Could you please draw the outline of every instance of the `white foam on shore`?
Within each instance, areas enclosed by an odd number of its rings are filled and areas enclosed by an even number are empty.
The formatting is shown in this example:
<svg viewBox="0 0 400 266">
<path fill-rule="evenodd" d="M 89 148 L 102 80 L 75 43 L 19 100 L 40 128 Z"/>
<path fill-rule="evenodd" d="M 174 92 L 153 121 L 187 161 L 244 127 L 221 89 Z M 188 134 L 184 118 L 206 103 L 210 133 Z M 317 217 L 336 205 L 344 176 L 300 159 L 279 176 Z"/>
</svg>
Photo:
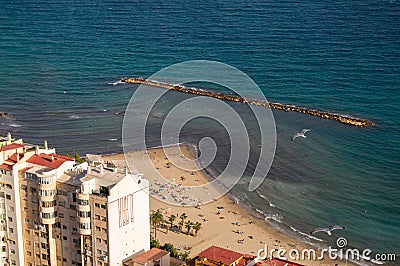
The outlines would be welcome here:
<svg viewBox="0 0 400 266">
<path fill-rule="evenodd" d="M 318 238 L 305 233 L 300 231 L 295 228 L 291 226 L 289 226 L 291 230 L 295 232 L 308 238 L 322 242 L 323 242 L 323 240 Z"/>
</svg>

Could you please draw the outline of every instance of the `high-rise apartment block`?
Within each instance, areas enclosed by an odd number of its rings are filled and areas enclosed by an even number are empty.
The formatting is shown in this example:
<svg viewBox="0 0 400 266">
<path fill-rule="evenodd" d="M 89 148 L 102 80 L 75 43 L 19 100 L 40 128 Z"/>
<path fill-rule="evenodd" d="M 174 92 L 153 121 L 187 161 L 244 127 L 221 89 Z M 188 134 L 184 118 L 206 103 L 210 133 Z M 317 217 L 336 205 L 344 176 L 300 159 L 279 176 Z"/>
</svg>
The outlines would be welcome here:
<svg viewBox="0 0 400 266">
<path fill-rule="evenodd" d="M 142 175 L 129 173 L 123 161 L 103 162 L 102 156 L 87 156 L 87 162 L 78 165 L 73 159 L 56 154 L 55 149 L 49 149 L 46 142 L 40 147 L 23 143 L 22 140 L 13 140 L 10 134 L 5 138 L 0 139 L 0 265 L 122 265 L 123 260 L 138 252 L 146 251 L 150 248 L 149 201 L 149 185 Z"/>
</svg>

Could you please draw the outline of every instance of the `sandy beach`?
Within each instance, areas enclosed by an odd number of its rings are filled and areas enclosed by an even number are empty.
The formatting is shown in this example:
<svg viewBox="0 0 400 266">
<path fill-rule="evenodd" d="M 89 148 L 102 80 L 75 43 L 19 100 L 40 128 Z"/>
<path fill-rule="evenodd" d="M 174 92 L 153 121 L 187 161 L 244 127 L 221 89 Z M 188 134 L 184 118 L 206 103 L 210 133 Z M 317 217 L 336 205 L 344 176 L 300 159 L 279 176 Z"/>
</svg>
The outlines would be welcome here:
<svg viewBox="0 0 400 266">
<path fill-rule="evenodd" d="M 227 195 L 209 203 L 201 205 L 200 207 L 175 205 L 164 202 L 160 199 L 174 195 L 178 200 L 187 201 L 189 206 L 200 200 L 190 195 L 190 189 L 184 189 L 184 186 L 197 186 L 209 183 L 209 181 L 202 171 L 189 171 L 178 168 L 170 161 L 185 161 L 179 151 L 187 158 L 193 159 L 192 147 L 182 146 L 178 147 L 161 148 L 135 152 L 129 154 L 129 161 L 134 163 L 135 168 L 150 181 L 150 190 L 153 197 L 150 197 L 150 208 L 153 212 L 158 210 L 162 212 L 166 221 L 170 215 L 180 216 L 184 212 L 187 216 L 186 221 L 200 222 L 202 226 L 197 236 L 188 235 L 185 226 L 180 233 L 176 230 L 169 230 L 169 221 L 166 222 L 168 228 L 159 228 L 157 232 L 157 239 L 162 243 L 171 243 L 182 252 L 188 252 L 191 258 L 212 245 L 228 248 L 238 252 L 256 255 L 259 249 L 263 249 L 266 243 L 269 250 L 282 248 L 288 252 L 294 248 L 300 252 L 300 257 L 303 249 L 311 248 L 317 251 L 317 257 L 319 253 L 316 248 L 291 238 L 269 225 L 268 222 L 254 217 L 244 208 Z M 337 260 L 333 261 L 326 255 L 324 260 L 310 261 L 304 261 L 300 260 L 296 262 L 306 265 L 353 265 L 349 262 Z M 104 160 L 124 160 L 125 156 L 123 154 L 104 156 Z M 161 181 L 152 178 L 155 169 L 165 178 L 164 182 L 170 184 L 161 184 Z M 154 169 L 150 169 L 148 164 L 147 155 L 151 159 Z M 189 159 L 186 163 L 192 167 L 197 167 Z M 178 217 L 173 224 L 177 225 L 180 219 Z M 180 192 L 187 196 L 179 196 Z"/>
</svg>

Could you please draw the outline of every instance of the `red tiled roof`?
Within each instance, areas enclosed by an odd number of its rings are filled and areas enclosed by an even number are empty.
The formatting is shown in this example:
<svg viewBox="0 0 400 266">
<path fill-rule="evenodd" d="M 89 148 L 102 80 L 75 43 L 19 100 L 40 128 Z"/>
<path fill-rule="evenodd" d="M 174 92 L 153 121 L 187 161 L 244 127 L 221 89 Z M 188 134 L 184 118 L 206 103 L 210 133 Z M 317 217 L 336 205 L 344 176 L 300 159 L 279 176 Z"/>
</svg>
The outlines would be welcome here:
<svg viewBox="0 0 400 266">
<path fill-rule="evenodd" d="M 12 144 L 5 145 L 0 148 L 0 151 L 4 151 L 20 148 L 25 146 L 24 144 L 14 143 L 10 143 Z"/>
<path fill-rule="evenodd" d="M 15 153 L 9 157 L 6 161 L 8 162 L 15 163 L 17 162 L 17 153 Z M 23 154 L 19 154 L 19 155 L 20 160 L 23 156 Z"/>
<path fill-rule="evenodd" d="M 18 171 L 21 172 L 25 172 L 33 167 L 27 167 L 25 168 L 24 168 Z"/>
<path fill-rule="evenodd" d="M 0 169 L 7 170 L 12 170 L 12 166 L 10 165 L 5 164 L 1 164 L 0 167 Z"/>
<path fill-rule="evenodd" d="M 213 261 L 217 262 L 221 262 L 226 265 L 230 265 L 231 264 L 239 259 L 241 259 L 244 255 L 240 253 L 226 249 L 214 246 L 212 246 L 200 253 L 198 256 L 202 258 L 206 258 Z"/>
<path fill-rule="evenodd" d="M 245 266 L 246 265 L 255 259 L 255 256 L 247 254 L 244 254 L 242 259 L 241 259 L 237 265 L 241 266 Z"/>
<path fill-rule="evenodd" d="M 32 157 L 27 160 L 27 162 L 55 169 L 59 168 L 64 162 L 69 161 L 73 161 L 73 159 L 69 158 L 68 157 L 55 154 L 39 154 L 41 155 L 36 155 L 30 156 Z"/>
<path fill-rule="evenodd" d="M 137 256 L 138 257 L 133 258 L 133 262 L 134 261 L 141 264 L 145 264 L 151 261 L 157 260 L 170 253 L 168 252 L 157 248 L 153 248 L 148 251 Z"/>
<path fill-rule="evenodd" d="M 276 258 L 273 258 L 271 261 L 269 258 L 264 261 L 260 262 L 259 262 L 255 265 L 260 266 L 304 266 L 304 265 L 293 262 L 287 261 L 289 260 L 284 260 Z"/>
</svg>

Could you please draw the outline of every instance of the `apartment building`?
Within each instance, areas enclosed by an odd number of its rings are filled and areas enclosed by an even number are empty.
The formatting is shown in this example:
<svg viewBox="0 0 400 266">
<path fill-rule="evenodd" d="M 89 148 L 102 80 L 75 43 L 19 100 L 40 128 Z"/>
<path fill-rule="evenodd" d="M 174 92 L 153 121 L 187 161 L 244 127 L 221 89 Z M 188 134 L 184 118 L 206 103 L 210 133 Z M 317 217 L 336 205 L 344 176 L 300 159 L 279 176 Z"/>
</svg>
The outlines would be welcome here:
<svg viewBox="0 0 400 266">
<path fill-rule="evenodd" d="M 83 252 L 82 259 L 83 265 L 121 265 L 124 259 L 137 253 L 149 250 L 150 244 L 149 201 L 149 182 L 145 180 L 141 174 L 129 174 L 123 162 L 108 162 L 104 163 L 100 157 L 96 156 L 87 156 L 88 165 L 85 177 L 81 180 L 81 187 L 78 194 L 78 216 L 80 224 L 78 231 L 82 236 L 82 248 Z"/>
<path fill-rule="evenodd" d="M 77 165 L 73 159 L 56 154 L 54 149 L 49 149 L 46 142 L 40 147 L 23 143 L 22 140 L 13 140 L 10 134 L 5 138 L 0 139 L 0 265 L 122 265 L 123 259 L 137 252 L 149 249 L 149 205 L 148 182 L 139 174 L 129 174 L 123 162 L 109 162 L 105 164 L 100 156 L 91 156 L 97 159 Z"/>
</svg>

